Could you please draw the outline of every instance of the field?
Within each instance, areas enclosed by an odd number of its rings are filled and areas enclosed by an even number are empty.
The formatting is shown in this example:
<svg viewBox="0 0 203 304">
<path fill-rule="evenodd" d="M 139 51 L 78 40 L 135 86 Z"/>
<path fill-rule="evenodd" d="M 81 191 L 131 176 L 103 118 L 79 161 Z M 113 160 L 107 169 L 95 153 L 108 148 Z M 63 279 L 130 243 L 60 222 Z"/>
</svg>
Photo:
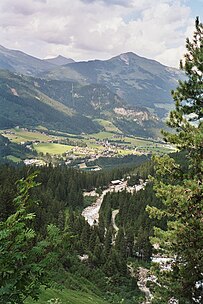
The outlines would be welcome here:
<svg viewBox="0 0 203 304">
<path fill-rule="evenodd" d="M 40 304 L 56 303 L 65 304 L 107 304 L 109 303 L 103 300 L 99 297 L 90 293 L 88 293 L 66 289 L 61 290 L 51 289 L 46 289 L 48 290 L 44 290 L 38 301 L 28 300 L 24 303 L 27 304 L 35 304 L 33 303 Z M 55 302 L 57 301 L 50 302 L 51 299 L 58 299 L 61 301 L 59 302 Z"/>
<path fill-rule="evenodd" d="M 116 156 L 123 156 L 132 154 L 155 153 L 169 153 L 174 151 L 174 149 L 161 142 L 156 140 L 124 135 L 110 122 L 105 120 L 99 119 L 99 123 L 103 126 L 105 130 L 92 134 L 83 134 L 79 135 L 50 131 L 42 129 L 34 130 L 30 130 L 23 128 L 18 128 L 6 130 L 0 130 L 0 134 L 6 137 L 11 141 L 18 144 L 27 144 L 38 153 L 54 155 L 61 155 L 67 151 L 76 157 L 83 157 L 92 155 L 107 156 L 111 157 Z M 19 161 L 9 154 L 9 159 L 15 162 Z"/>
<path fill-rule="evenodd" d="M 38 132 L 37 130 L 36 132 L 25 130 L 27 129 L 16 128 L 14 129 L 9 129 L 10 133 L 7 133 L 3 135 L 7 137 L 7 138 L 13 142 L 18 143 L 29 141 L 39 140 L 40 141 L 47 141 L 52 139 L 53 141 L 53 137 L 51 137 L 47 135 L 42 132 Z M 2 134 L 2 131 L 1 132 Z"/>
<path fill-rule="evenodd" d="M 72 146 L 62 144 L 52 143 L 36 143 L 38 144 L 34 144 L 34 148 L 38 153 L 42 152 L 40 153 L 47 154 L 45 153 L 54 154 L 59 154 L 59 155 L 71 150 L 74 147 Z"/>
<path fill-rule="evenodd" d="M 121 131 L 111 122 L 107 120 L 101 119 L 95 119 L 94 121 L 98 123 L 103 127 L 104 127 L 104 128 L 106 132 L 110 132 L 121 133 Z"/>
</svg>

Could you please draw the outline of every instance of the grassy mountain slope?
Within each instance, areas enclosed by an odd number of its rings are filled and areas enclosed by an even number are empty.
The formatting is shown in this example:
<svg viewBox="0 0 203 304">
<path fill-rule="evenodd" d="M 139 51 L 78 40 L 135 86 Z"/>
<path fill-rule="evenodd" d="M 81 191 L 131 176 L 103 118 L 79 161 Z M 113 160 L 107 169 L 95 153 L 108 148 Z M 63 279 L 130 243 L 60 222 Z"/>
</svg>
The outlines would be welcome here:
<svg viewBox="0 0 203 304">
<path fill-rule="evenodd" d="M 74 110 L 78 113 L 93 117 L 94 118 L 104 118 L 114 123 L 123 133 L 151 137 L 157 134 L 157 129 L 162 128 L 162 123 L 144 107 L 136 106 L 130 106 L 120 97 L 115 93 L 114 93 L 105 85 L 96 84 L 84 85 L 71 81 L 34 79 L 33 82 L 40 90 L 42 92 L 50 97 L 50 98 L 59 100 L 63 104 Z"/>
<path fill-rule="evenodd" d="M 98 296 L 83 292 L 66 289 L 60 290 L 48 289 L 44 291 L 44 292 L 40 297 L 39 301 L 33 303 L 33 302 L 33 300 L 28 300 L 24 303 L 29 304 L 34 304 L 34 303 L 41 304 L 47 304 L 47 300 L 48 301 L 52 299 L 60 299 L 61 303 L 76 304 L 107 304 L 110 302 L 107 302 L 99 297 Z"/>
<path fill-rule="evenodd" d="M 102 112 L 114 111 L 112 110 L 117 107 L 127 106 L 125 101 L 123 100 L 117 95 L 109 90 L 106 86 L 97 84 L 83 85 L 76 82 L 68 81 L 51 80 L 39 79 L 34 79 L 33 84 L 42 92 L 51 98 L 57 100 L 62 104 L 71 108 L 77 112 L 82 114 L 89 115 L 98 115 Z"/>
<path fill-rule="evenodd" d="M 51 129 L 73 133 L 94 133 L 103 128 L 97 123 L 95 118 L 103 118 L 112 122 L 124 133 L 150 137 L 154 136 L 155 132 L 149 128 L 160 129 L 160 123 L 146 108 L 140 107 L 131 107 L 121 98 L 116 94 L 111 92 L 106 86 L 97 84 L 83 85 L 76 82 L 69 81 L 49 80 L 29 77 L 21 75 L 17 75 L 1 69 L 0 74 L 0 86 L 1 90 L 0 101 L 0 129 L 16 127 L 15 126 L 25 127 L 41 125 Z"/>
<path fill-rule="evenodd" d="M 0 128 L 10 128 L 17 125 L 22 126 L 34 126 L 40 124 L 46 126 L 47 128 L 60 130 L 72 133 L 91 132 L 99 131 L 99 127 L 93 122 L 85 116 L 79 115 L 63 104 L 49 97 L 38 89 L 37 85 L 33 85 L 33 82 L 25 76 L 21 76 L 2 70 L 0 73 L 0 87 L 1 91 L 0 100 Z"/>
</svg>

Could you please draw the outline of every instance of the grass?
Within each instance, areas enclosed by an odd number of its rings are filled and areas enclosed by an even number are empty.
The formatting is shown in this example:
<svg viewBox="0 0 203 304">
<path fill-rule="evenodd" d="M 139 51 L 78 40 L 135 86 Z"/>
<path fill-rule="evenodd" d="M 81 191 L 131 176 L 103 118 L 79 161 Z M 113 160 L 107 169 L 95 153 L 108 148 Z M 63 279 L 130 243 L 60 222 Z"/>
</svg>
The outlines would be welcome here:
<svg viewBox="0 0 203 304">
<path fill-rule="evenodd" d="M 121 133 L 121 131 L 111 122 L 107 120 L 101 119 L 95 119 L 94 121 L 98 123 L 103 127 L 104 127 L 106 132 L 110 132 Z"/>
<path fill-rule="evenodd" d="M 111 138 L 112 138 L 114 134 L 111 132 L 102 131 L 102 132 L 91 134 L 90 137 L 94 137 L 96 139 L 102 140 L 108 138 L 106 139 Z"/>
<path fill-rule="evenodd" d="M 44 154 L 48 153 L 51 154 L 62 154 L 73 149 L 73 146 L 63 145 L 64 144 L 50 143 L 40 143 L 38 144 L 34 144 L 33 147 L 39 154 L 40 152 Z"/>
<path fill-rule="evenodd" d="M 102 145 L 97 143 L 98 140 L 102 140 L 107 139 L 114 144 L 118 144 L 118 147 L 113 149 L 118 151 L 118 155 L 121 156 L 132 154 L 137 154 L 140 152 L 136 152 L 135 147 L 139 151 L 145 152 L 160 153 L 169 153 L 174 150 L 155 140 L 137 137 L 125 136 L 120 133 L 116 136 L 116 132 L 120 132 L 110 121 L 102 119 L 96 119 L 95 121 L 99 122 L 105 129 L 107 131 L 102 131 L 97 133 L 86 135 L 85 134 L 78 136 L 71 134 L 59 132 L 60 133 L 54 132 L 54 136 L 43 133 L 39 131 L 27 131 L 29 130 L 21 128 L 9 129 L 5 134 L 5 130 L 0 130 L 0 134 L 2 133 L 3 135 L 13 142 L 19 144 L 23 142 L 31 142 L 40 141 L 40 143 L 33 143 L 33 147 L 38 153 L 42 152 L 44 154 L 48 153 L 54 155 L 52 154 L 60 155 L 64 153 L 73 149 L 74 147 L 70 145 L 63 144 L 64 140 L 68 139 L 76 145 L 80 146 L 82 142 L 87 145 L 87 150 L 83 151 L 83 147 L 78 149 L 73 153 L 78 157 L 84 157 L 84 155 L 98 154 L 107 148 Z M 52 139 L 58 140 L 59 143 L 51 143 Z M 12 158 L 10 159 L 15 162 L 20 160 Z M 40 129 L 43 130 L 43 126 L 38 126 L 38 130 Z M 123 149 L 122 145 L 123 146 L 130 149 Z M 62 142 L 60 143 L 60 139 Z"/>
<path fill-rule="evenodd" d="M 29 299 L 25 301 L 25 304 L 46 304 L 50 303 L 49 300 L 54 299 L 58 299 L 61 301 L 57 303 L 64 304 L 108 304 L 108 302 L 107 302 L 98 296 L 83 292 L 79 291 L 76 291 L 68 289 L 59 290 L 57 289 L 45 289 L 47 290 L 43 290 L 42 294 L 37 302 Z M 55 301 L 51 302 L 54 303 L 54 302 Z"/>
<path fill-rule="evenodd" d="M 39 132 L 34 132 L 28 131 L 21 129 L 16 129 L 18 128 L 9 130 L 15 134 L 2 134 L 6 137 L 13 142 L 18 143 L 29 141 L 39 140 L 42 141 L 47 141 L 53 139 L 53 138 L 45 134 L 43 134 Z"/>
<path fill-rule="evenodd" d="M 21 162 L 21 159 L 12 155 L 8 155 L 7 157 L 6 155 L 6 159 L 13 161 L 15 163 L 17 163 Z"/>
</svg>

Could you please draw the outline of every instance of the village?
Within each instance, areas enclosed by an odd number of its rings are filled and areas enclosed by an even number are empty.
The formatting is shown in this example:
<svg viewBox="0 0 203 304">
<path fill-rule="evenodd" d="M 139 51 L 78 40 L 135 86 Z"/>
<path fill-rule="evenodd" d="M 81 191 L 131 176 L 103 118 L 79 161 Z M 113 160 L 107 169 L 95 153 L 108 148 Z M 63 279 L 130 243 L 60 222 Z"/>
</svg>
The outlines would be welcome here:
<svg viewBox="0 0 203 304">
<path fill-rule="evenodd" d="M 129 155 L 148 155 L 152 153 L 161 153 L 165 151 L 171 152 L 173 147 L 169 147 L 160 140 L 157 140 L 124 136 L 123 134 L 111 132 L 101 132 L 89 135 L 84 133 L 80 135 L 57 133 L 56 131 L 48 132 L 46 130 L 22 128 L 16 126 L 15 128 L 1 131 L 1 134 L 6 137 L 11 141 L 21 145 L 35 155 L 35 157 L 28 157 L 23 160 L 26 165 L 42 166 L 51 163 L 55 165 L 58 164 L 64 164 L 68 166 L 76 165 L 77 168 L 86 171 L 97 171 L 101 170 L 101 167 L 93 164 L 98 158 L 112 158 L 123 157 Z"/>
</svg>

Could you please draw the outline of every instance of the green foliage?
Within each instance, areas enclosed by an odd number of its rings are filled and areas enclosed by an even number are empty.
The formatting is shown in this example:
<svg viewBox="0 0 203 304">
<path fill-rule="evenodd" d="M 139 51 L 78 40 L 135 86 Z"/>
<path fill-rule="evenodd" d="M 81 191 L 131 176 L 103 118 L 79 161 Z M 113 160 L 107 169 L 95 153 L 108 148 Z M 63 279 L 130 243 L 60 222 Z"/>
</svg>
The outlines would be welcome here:
<svg viewBox="0 0 203 304">
<path fill-rule="evenodd" d="M 174 297 L 179 300 L 179 304 L 188 303 L 202 303 L 203 299 L 203 294 L 202 290 L 203 282 L 203 220 L 203 124 L 202 120 L 203 114 L 202 100 L 203 86 L 203 25 L 197 18 L 196 23 L 196 29 L 193 36 L 193 41 L 187 39 L 186 43 L 187 53 L 185 56 L 185 62 L 181 63 L 181 67 L 185 72 L 188 78 L 183 82 L 180 81 L 177 90 L 172 92 L 174 100 L 176 104 L 176 109 L 172 111 L 168 122 L 169 126 L 175 129 L 176 133 L 163 132 L 167 142 L 174 144 L 183 154 L 182 164 L 168 156 L 154 159 L 155 163 L 156 178 L 154 180 L 154 187 L 158 195 L 162 200 L 164 204 L 163 210 L 155 208 L 148 207 L 148 211 L 152 217 L 163 218 L 167 219 L 167 230 L 163 230 L 159 228 L 155 228 L 155 237 L 151 240 L 158 245 L 160 253 L 167 255 L 173 259 L 171 263 L 171 271 L 164 271 L 156 268 L 156 274 L 158 278 L 158 283 L 155 288 L 155 294 L 154 303 L 167 303 L 170 298 Z"/>
<path fill-rule="evenodd" d="M 134 242 L 138 236 L 138 228 L 142 223 L 146 223 L 144 230 L 146 239 L 139 237 L 140 251 L 145 247 L 142 259 L 148 259 L 147 247 L 151 248 L 149 243 L 144 242 L 149 239 L 150 227 L 145 209 L 146 202 L 153 201 L 151 190 L 139 192 L 134 196 L 125 192 L 108 194 L 104 200 L 104 212 L 101 212 L 99 226 L 90 227 L 81 214 L 83 206 L 82 190 L 90 190 L 99 185 L 107 185 L 110 180 L 123 177 L 121 176 L 129 170 L 118 170 L 89 173 L 82 172 L 61 166 L 54 168 L 50 166 L 41 168 L 36 180 L 39 185 L 36 188 L 29 176 L 36 169 L 24 167 L 1 166 L 0 175 L 0 216 L 2 223 L 6 223 L 12 215 L 17 213 L 20 207 L 24 209 L 23 214 L 30 214 L 32 219 L 28 219 L 18 234 L 19 238 L 22 234 L 23 244 L 19 244 L 19 255 L 24 254 L 20 265 L 16 271 L 16 276 L 20 277 L 20 271 L 26 268 L 36 281 L 35 290 L 26 289 L 30 296 L 38 296 L 40 283 L 45 285 L 51 282 L 50 276 L 64 288 L 61 292 L 51 288 L 44 292 L 40 297 L 39 303 L 43 303 L 52 298 L 59 298 L 66 303 L 69 293 L 71 302 L 74 295 L 81 292 L 81 296 L 76 297 L 79 304 L 82 299 L 82 292 L 87 292 L 92 299 L 96 299 L 95 294 L 100 298 L 105 298 L 112 303 L 119 303 L 124 299 L 123 303 L 132 304 L 139 298 L 141 293 L 138 289 L 136 278 L 132 278 L 127 269 L 127 257 L 132 256 Z M 111 224 L 112 209 L 120 209 L 120 221 L 117 214 L 116 223 L 120 229 L 117 240 L 115 240 L 115 232 Z M 28 177 L 18 183 L 19 193 L 14 204 L 13 200 L 16 196 L 16 182 L 22 176 Z M 139 168 L 140 177 L 148 170 L 142 165 L 143 170 Z M 89 258 L 81 262 L 78 256 L 83 256 L 85 253 Z M 23 238 L 27 231 L 33 232 L 29 237 Z M 8 253 L 15 257 L 16 251 L 13 244 L 14 251 Z M 30 285 L 28 274 L 25 273 L 26 282 Z M 14 224 L 15 229 L 20 229 L 16 220 Z M 33 303 L 30 297 L 27 302 Z M 41 275 L 37 272 L 40 267 Z M 71 243 L 69 240 L 71 235 Z"/>
<path fill-rule="evenodd" d="M 0 250 L 1 254 L 0 261 L 0 295 L 1 303 L 24 303 L 24 300 L 29 296 L 36 300 L 40 290 L 40 284 L 50 285 L 50 270 L 57 262 L 57 247 L 61 242 L 61 238 L 59 234 L 59 229 L 52 225 L 47 226 L 47 235 L 45 239 L 38 241 L 36 238 L 36 232 L 31 227 L 31 222 L 35 219 L 35 214 L 28 212 L 28 205 L 30 204 L 29 195 L 30 190 L 38 185 L 34 180 L 37 174 L 32 174 L 25 179 L 21 179 L 18 183 L 18 195 L 15 199 L 14 202 L 16 206 L 16 212 L 12 214 L 4 221 L 0 222 Z"/>
</svg>

